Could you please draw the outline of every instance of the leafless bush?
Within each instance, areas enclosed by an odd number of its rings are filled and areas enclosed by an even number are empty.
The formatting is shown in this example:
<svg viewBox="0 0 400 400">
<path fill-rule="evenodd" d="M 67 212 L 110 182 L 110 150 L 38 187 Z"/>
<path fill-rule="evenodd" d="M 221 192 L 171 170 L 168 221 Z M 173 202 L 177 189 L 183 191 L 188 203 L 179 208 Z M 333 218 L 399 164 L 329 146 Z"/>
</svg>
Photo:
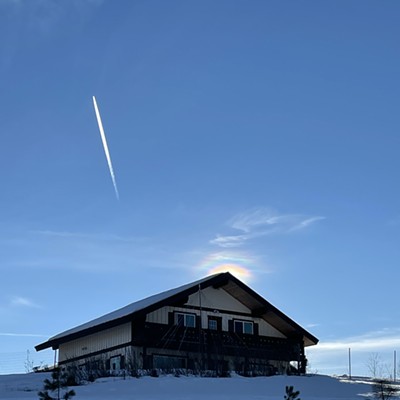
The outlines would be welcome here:
<svg viewBox="0 0 400 400">
<path fill-rule="evenodd" d="M 372 378 L 376 379 L 377 378 L 383 378 L 384 367 L 383 366 L 381 356 L 377 353 L 371 353 L 368 358 L 366 365 L 370 373 Z"/>
</svg>

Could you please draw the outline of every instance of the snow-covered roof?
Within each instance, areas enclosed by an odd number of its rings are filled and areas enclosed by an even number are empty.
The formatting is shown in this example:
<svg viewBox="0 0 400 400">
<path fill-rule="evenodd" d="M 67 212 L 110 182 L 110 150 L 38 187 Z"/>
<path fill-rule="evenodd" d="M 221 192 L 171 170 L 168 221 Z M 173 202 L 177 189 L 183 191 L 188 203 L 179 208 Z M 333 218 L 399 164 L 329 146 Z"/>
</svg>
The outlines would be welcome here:
<svg viewBox="0 0 400 400">
<path fill-rule="evenodd" d="M 110 323 L 114 321 L 122 319 L 166 300 L 169 298 L 179 294 L 191 288 L 196 288 L 203 283 L 210 280 L 210 279 L 219 275 L 223 275 L 225 273 L 221 273 L 217 274 L 211 275 L 204 278 L 176 288 L 168 290 L 133 303 L 95 319 L 71 329 L 67 330 L 48 339 L 49 340 L 35 347 L 39 350 L 50 347 L 61 339 L 78 333 L 80 332 L 89 330 L 98 326 Z"/>
</svg>

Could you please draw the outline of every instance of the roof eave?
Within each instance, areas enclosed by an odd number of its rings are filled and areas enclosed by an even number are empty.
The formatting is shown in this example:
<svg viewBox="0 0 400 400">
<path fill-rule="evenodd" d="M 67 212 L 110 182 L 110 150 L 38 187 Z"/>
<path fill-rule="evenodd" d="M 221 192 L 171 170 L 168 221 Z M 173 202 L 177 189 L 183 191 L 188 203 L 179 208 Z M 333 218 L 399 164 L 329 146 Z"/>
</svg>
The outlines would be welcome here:
<svg viewBox="0 0 400 400">
<path fill-rule="evenodd" d="M 142 309 L 129 314 L 123 317 L 102 323 L 86 329 L 54 339 L 50 339 L 45 342 L 35 346 L 36 351 L 40 351 L 51 347 L 54 349 L 58 349 L 59 345 L 97 332 L 101 330 L 112 328 L 121 324 L 132 321 L 136 316 L 146 314 L 155 310 L 165 305 L 178 302 L 180 300 L 185 298 L 199 290 L 198 285 L 194 285 L 165 299 L 161 300 Z M 220 275 L 225 275 L 226 273 L 211 277 L 208 281 L 201 283 L 201 289 L 220 283 L 220 279 L 215 279 L 220 277 Z M 227 277 L 223 277 L 225 281 Z"/>
<path fill-rule="evenodd" d="M 248 286 L 228 272 L 227 271 L 228 276 L 225 277 L 219 276 L 220 280 L 227 279 L 227 280 L 231 279 L 242 289 L 258 300 L 262 304 L 263 304 L 266 310 L 275 314 L 289 325 L 293 327 L 297 332 L 303 336 L 303 342 L 306 347 L 316 345 L 319 341 L 318 339 L 302 327 L 296 322 L 285 314 Z"/>
</svg>

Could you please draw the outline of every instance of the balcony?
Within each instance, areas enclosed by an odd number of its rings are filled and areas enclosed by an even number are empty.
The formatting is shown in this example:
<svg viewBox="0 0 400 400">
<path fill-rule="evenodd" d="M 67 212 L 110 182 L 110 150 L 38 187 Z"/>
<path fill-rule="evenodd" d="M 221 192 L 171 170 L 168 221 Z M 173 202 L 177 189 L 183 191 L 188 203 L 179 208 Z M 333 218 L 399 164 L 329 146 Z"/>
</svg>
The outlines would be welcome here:
<svg viewBox="0 0 400 400">
<path fill-rule="evenodd" d="M 204 329 L 182 327 L 174 325 L 169 325 L 150 323 L 146 323 L 142 329 L 138 329 L 133 332 L 133 344 L 135 345 L 181 351 L 200 352 L 204 354 L 217 354 L 231 356 L 242 356 L 252 358 L 259 358 L 273 360 L 282 360 L 289 361 L 299 359 L 302 347 L 299 343 L 285 339 L 276 338 L 257 335 L 241 334 L 233 332 L 219 331 Z"/>
</svg>

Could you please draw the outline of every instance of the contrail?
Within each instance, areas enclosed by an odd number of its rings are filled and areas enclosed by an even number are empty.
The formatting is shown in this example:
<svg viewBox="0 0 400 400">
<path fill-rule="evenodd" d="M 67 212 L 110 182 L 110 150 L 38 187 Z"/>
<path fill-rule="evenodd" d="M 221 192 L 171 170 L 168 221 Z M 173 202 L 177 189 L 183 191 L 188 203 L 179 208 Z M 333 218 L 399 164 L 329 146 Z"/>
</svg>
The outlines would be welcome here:
<svg viewBox="0 0 400 400">
<path fill-rule="evenodd" d="M 118 201 L 119 199 L 119 194 L 116 182 L 114 171 L 112 165 L 111 159 L 105 135 L 101 119 L 96 100 L 95 96 L 93 96 L 93 102 L 97 120 L 103 145 L 108 165 L 115 192 Z"/>
</svg>

